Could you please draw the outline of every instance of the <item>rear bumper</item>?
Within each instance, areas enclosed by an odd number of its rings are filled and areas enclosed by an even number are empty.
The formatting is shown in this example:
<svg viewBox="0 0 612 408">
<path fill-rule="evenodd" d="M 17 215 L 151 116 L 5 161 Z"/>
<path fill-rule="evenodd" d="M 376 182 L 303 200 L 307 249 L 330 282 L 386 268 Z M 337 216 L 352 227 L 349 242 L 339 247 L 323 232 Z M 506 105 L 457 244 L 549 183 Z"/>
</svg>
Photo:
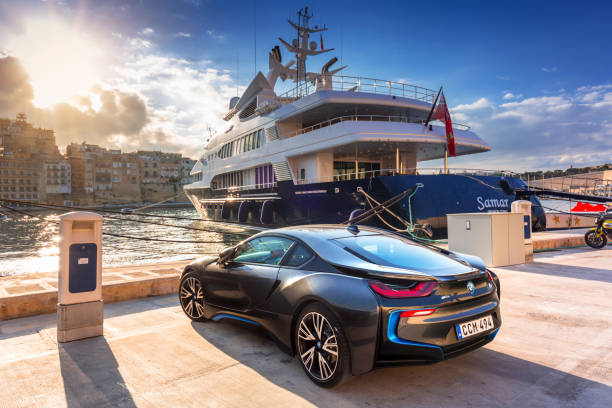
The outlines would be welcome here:
<svg viewBox="0 0 612 408">
<path fill-rule="evenodd" d="M 414 309 L 416 308 L 389 308 L 383 307 L 383 322 L 376 362 L 377 365 L 421 363 L 432 363 L 454 357 L 481 347 L 494 339 L 501 325 L 501 318 L 498 300 L 497 296 L 489 296 L 485 299 L 456 306 L 438 308 L 433 314 L 423 317 L 400 318 L 401 311 Z M 457 336 L 455 325 L 468 321 L 480 318 L 491 314 L 495 328 L 460 341 Z"/>
</svg>

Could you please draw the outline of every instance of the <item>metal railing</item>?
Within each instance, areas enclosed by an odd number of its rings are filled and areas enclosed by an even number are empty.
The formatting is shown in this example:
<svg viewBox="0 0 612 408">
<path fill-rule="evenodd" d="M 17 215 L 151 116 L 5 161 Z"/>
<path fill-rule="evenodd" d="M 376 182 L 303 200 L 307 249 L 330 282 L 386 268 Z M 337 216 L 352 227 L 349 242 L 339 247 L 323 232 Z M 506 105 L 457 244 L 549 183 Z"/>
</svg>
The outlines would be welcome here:
<svg viewBox="0 0 612 408">
<path fill-rule="evenodd" d="M 221 187 L 211 188 L 215 191 L 225 190 L 229 193 L 247 190 L 256 189 L 264 189 L 273 188 L 277 186 L 277 182 L 268 182 L 266 183 L 261 183 L 248 185 L 236 186 L 225 187 Z"/>
<path fill-rule="evenodd" d="M 612 197 L 612 179 L 603 178 L 602 172 L 594 172 L 574 175 L 551 177 L 546 178 L 528 177 L 523 179 L 530 187 L 567 192 L 572 193 L 608 197 Z"/>
<path fill-rule="evenodd" d="M 298 179 L 295 184 L 309 184 L 357 179 L 372 178 L 384 176 L 407 175 L 450 175 L 473 176 L 477 176 L 520 177 L 517 173 L 511 171 L 501 170 L 467 169 L 469 168 L 449 168 L 445 169 L 436 167 L 437 168 L 413 168 L 391 169 L 387 169 L 337 174 L 330 176 L 306 179 Z"/>
<path fill-rule="evenodd" d="M 389 122 L 412 123 L 422 123 L 408 120 L 408 118 L 401 116 L 373 115 L 350 115 L 346 116 L 342 116 L 330 119 L 298 130 L 287 135 L 287 137 L 291 137 L 310 132 L 328 126 L 347 121 L 370 121 Z M 453 128 L 464 130 L 469 130 L 470 126 L 469 125 L 458 123 L 453 124 Z M 435 121 L 431 124 L 442 122 Z"/>
<path fill-rule="evenodd" d="M 338 181 L 379 177 L 384 176 L 407 175 L 446 175 L 479 176 L 518 177 L 520 175 L 512 171 L 502 170 L 470 169 L 468 168 L 448 168 L 433 167 L 429 168 L 403 168 L 399 170 L 395 169 L 387 169 L 346 173 L 329 176 L 305 179 L 300 179 L 293 181 L 298 185 Z M 222 187 L 212 188 L 216 191 L 225 190 L 229 193 L 254 189 L 267 189 L 277 187 L 277 182 L 269 182 L 242 186 Z"/>
<path fill-rule="evenodd" d="M 295 100 L 313 93 L 318 90 L 352 91 L 402 97 L 419 100 L 429 103 L 433 103 L 437 92 L 433 90 L 415 85 L 405 83 L 386 80 L 362 77 L 356 77 L 340 75 L 331 76 L 331 87 L 317 86 L 310 82 L 306 82 L 302 83 L 280 95 L 279 100 L 286 99 Z"/>
</svg>

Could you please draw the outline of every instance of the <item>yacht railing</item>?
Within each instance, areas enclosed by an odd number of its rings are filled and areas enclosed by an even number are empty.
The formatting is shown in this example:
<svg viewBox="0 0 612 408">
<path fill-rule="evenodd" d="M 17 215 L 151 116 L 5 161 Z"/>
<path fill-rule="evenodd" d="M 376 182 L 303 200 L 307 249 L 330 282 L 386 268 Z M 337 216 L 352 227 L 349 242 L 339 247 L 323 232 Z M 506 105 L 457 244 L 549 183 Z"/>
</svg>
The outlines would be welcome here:
<svg viewBox="0 0 612 408">
<path fill-rule="evenodd" d="M 386 80 L 362 77 L 356 77 L 340 75 L 335 75 L 331 77 L 331 87 L 317 86 L 309 81 L 302 83 L 282 94 L 278 98 L 279 100 L 286 99 L 298 99 L 313 93 L 318 90 L 352 91 L 402 97 L 407 98 L 414 99 L 429 103 L 433 103 L 437 92 L 433 90 L 415 85 L 405 83 Z"/>
<path fill-rule="evenodd" d="M 503 170 L 490 170 L 462 168 L 425 168 L 422 167 L 418 168 L 386 169 L 378 170 L 366 171 L 338 174 L 331 176 L 327 176 L 315 178 L 297 180 L 295 184 L 311 184 L 325 182 L 372 178 L 383 176 L 408 175 L 446 175 L 475 176 L 519 177 L 519 174 L 511 171 Z"/>
<path fill-rule="evenodd" d="M 446 169 L 437 167 L 425 168 L 422 167 L 418 168 L 387 169 L 346 173 L 314 178 L 296 180 L 295 184 L 300 185 L 339 181 L 372 178 L 384 176 L 407 175 L 446 175 L 473 176 L 520 177 L 518 173 L 505 170 L 494 170 L 461 168 L 448 168 Z M 214 188 L 215 191 L 225 190 L 229 193 L 247 190 L 260 189 L 269 189 L 277 186 L 276 182 L 270 183 L 263 183 L 251 185 L 226 187 Z"/>
<path fill-rule="evenodd" d="M 412 121 L 405 117 L 401 116 L 373 115 L 350 115 L 348 116 L 342 116 L 334 118 L 315 124 L 288 134 L 288 137 L 292 137 L 313 131 L 325 127 L 342 122 L 349 121 L 369 121 L 390 122 L 413 123 L 422 123 Z M 469 125 L 458 123 L 454 123 L 452 128 L 462 130 L 467 130 L 471 129 Z M 432 124 L 441 124 L 437 121 L 432 122 Z"/>
<path fill-rule="evenodd" d="M 215 191 L 225 190 L 229 193 L 247 190 L 260 189 L 268 189 L 273 188 L 277 186 L 277 182 L 270 182 L 266 183 L 262 183 L 249 185 L 238 186 L 224 187 L 211 188 Z"/>
</svg>

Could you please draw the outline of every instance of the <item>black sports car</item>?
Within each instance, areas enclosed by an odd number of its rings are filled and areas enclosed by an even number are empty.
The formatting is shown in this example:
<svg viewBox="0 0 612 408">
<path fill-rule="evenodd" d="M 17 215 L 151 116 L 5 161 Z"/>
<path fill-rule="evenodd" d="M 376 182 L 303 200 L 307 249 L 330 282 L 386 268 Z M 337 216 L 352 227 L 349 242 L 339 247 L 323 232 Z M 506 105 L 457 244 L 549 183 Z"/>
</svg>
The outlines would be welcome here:
<svg viewBox="0 0 612 408">
<path fill-rule="evenodd" d="M 375 366 L 388 364 L 421 363 L 440 361 L 477 348 L 493 340 L 501 324 L 499 279 L 476 257 L 450 252 L 395 233 L 370 227 L 334 225 L 312 225 L 283 228 L 262 232 L 221 253 L 217 258 L 202 258 L 186 266 L 180 280 L 179 299 L 184 312 L 194 321 L 234 319 L 260 326 L 269 332 L 287 352 L 298 355 L 305 371 L 312 381 L 323 386 L 334 386 L 348 373 L 356 375 L 372 370 Z"/>
</svg>

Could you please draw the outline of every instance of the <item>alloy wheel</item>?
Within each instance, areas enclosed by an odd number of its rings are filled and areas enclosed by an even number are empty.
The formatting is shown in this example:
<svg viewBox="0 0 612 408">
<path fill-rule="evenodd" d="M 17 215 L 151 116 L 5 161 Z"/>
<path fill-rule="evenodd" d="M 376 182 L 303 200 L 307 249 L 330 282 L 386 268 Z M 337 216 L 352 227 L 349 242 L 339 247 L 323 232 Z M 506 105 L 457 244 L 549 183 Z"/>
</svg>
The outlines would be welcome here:
<svg viewBox="0 0 612 408">
<path fill-rule="evenodd" d="M 311 312 L 303 316 L 299 324 L 298 335 L 298 350 L 302 363 L 310 375 L 314 378 L 320 381 L 325 381 L 333 376 L 338 366 L 338 343 L 336 335 L 330 323 L 322 314 L 315 312 Z"/>
<path fill-rule="evenodd" d="M 185 313 L 192 319 L 199 319 L 203 317 L 204 313 L 204 298 L 202 285 L 196 277 L 190 276 L 182 281 L 180 289 L 180 299 L 181 305 Z"/>
</svg>

